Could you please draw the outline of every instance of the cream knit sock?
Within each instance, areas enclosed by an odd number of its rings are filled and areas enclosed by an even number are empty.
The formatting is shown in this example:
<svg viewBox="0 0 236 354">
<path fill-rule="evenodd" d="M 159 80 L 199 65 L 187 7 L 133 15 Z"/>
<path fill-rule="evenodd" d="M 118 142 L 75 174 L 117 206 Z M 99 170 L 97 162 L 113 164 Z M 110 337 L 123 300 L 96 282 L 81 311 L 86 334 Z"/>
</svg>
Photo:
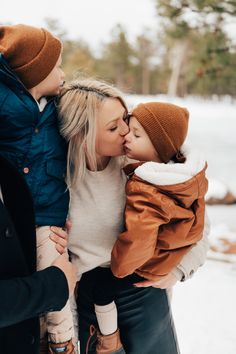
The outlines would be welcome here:
<svg viewBox="0 0 236 354">
<path fill-rule="evenodd" d="M 99 327 L 100 330 L 103 335 L 108 335 L 113 333 L 117 330 L 118 326 L 117 319 L 117 308 L 115 303 L 114 301 L 109 304 L 104 306 L 98 305 L 95 304 L 95 311 Z"/>
</svg>

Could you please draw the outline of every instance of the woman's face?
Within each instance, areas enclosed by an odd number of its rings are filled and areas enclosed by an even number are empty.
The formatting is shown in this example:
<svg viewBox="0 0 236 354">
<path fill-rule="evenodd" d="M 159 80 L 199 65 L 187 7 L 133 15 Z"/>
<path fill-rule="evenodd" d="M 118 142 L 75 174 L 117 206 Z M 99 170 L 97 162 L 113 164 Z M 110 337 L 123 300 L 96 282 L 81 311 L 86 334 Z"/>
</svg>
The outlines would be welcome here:
<svg viewBox="0 0 236 354">
<path fill-rule="evenodd" d="M 119 100 L 115 98 L 107 98 L 102 105 L 98 112 L 97 117 L 97 125 L 96 148 L 97 158 L 124 155 L 124 148 L 125 136 L 129 131 L 128 126 L 125 121 L 127 116 L 127 112 Z"/>
</svg>

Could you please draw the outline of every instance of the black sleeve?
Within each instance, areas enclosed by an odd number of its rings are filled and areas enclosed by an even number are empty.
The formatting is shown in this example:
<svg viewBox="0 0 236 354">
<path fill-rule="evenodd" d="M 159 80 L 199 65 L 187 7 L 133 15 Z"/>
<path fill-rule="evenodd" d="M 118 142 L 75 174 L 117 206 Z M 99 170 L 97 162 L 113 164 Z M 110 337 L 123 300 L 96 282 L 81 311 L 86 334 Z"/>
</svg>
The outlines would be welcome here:
<svg viewBox="0 0 236 354">
<path fill-rule="evenodd" d="M 69 295 L 69 292 L 67 280 L 63 272 L 57 267 L 51 266 L 41 271 L 35 272 L 33 275 L 25 277 L 6 280 L 0 280 L 0 328 L 8 326 L 39 315 L 49 311 L 58 311 L 62 309 L 66 303 Z"/>
</svg>

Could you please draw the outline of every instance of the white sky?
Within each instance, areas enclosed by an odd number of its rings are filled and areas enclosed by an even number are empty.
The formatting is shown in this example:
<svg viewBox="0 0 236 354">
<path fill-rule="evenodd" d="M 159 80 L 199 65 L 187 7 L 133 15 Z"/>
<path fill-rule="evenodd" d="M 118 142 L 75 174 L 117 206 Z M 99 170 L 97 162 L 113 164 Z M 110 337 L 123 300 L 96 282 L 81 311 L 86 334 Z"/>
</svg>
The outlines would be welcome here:
<svg viewBox="0 0 236 354">
<path fill-rule="evenodd" d="M 146 27 L 154 29 L 158 26 L 157 18 L 155 18 L 155 0 L 70 0 L 65 1 L 47 0 L 42 0 L 36 1 L 30 0 L 10 1 L 5 0 L 0 12 L 0 23 L 10 23 L 12 24 L 23 23 L 36 26 L 41 26 L 45 25 L 43 21 L 46 17 L 54 18 L 59 20 L 63 28 L 67 30 L 69 38 L 83 38 L 93 48 L 98 47 L 100 43 L 108 40 L 110 36 L 110 30 L 118 23 L 123 24 L 127 30 L 128 35 L 131 40 L 137 35 Z"/>
<path fill-rule="evenodd" d="M 12 24 L 23 23 L 36 26 L 45 26 L 44 19 L 48 17 L 59 20 L 62 26 L 67 32 L 69 38 L 76 39 L 82 38 L 87 42 L 92 49 L 98 49 L 101 43 L 109 40 L 112 28 L 118 23 L 123 24 L 127 32 L 128 37 L 131 41 L 146 28 L 150 28 L 150 36 L 155 37 L 155 32 L 159 25 L 155 7 L 155 0 L 61 0 L 22 0 L 16 1 L 4 0 L 4 5 L 1 6 L 0 17 L 0 23 L 10 23 Z M 226 28 L 229 34 L 236 44 L 236 21 L 231 18 Z"/>
</svg>

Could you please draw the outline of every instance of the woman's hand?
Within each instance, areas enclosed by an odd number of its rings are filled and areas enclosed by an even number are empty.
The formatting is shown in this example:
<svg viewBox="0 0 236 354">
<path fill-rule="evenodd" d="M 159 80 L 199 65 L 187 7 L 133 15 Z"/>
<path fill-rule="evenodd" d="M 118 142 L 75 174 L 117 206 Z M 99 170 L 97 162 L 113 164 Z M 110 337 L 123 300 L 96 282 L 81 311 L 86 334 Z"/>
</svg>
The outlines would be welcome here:
<svg viewBox="0 0 236 354">
<path fill-rule="evenodd" d="M 56 245 L 55 246 L 57 251 L 61 254 L 65 253 L 66 251 L 67 246 L 68 242 L 68 233 L 71 227 L 72 226 L 70 221 L 68 219 L 66 222 L 65 229 L 58 227 L 52 226 L 51 229 L 52 233 L 50 235 L 50 239 L 55 242 Z"/>
<path fill-rule="evenodd" d="M 146 280 L 148 281 L 143 281 L 133 284 L 136 287 L 150 287 L 150 286 L 162 289 L 165 289 L 170 288 L 174 286 L 178 280 L 178 279 L 174 274 L 170 273 L 168 274 L 157 281 L 152 281 Z"/>
</svg>

